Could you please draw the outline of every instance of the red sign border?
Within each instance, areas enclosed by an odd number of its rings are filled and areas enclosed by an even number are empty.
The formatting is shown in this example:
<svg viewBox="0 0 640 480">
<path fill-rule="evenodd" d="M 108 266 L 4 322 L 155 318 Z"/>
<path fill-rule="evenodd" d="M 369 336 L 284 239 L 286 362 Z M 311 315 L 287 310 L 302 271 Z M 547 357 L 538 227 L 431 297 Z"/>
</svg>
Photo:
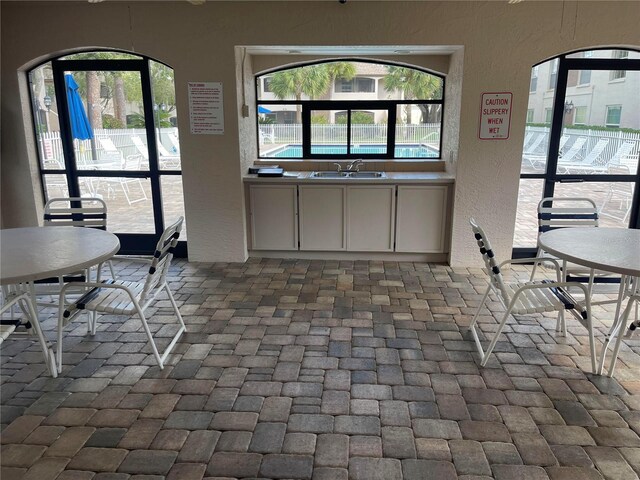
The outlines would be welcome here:
<svg viewBox="0 0 640 480">
<path fill-rule="evenodd" d="M 513 102 L 513 92 L 483 92 L 481 95 L 481 107 L 479 111 L 478 136 L 478 140 L 508 140 L 510 137 L 510 129 L 512 112 Z M 481 132 L 482 108 L 485 95 L 498 95 L 501 94 L 506 94 L 510 95 L 509 121 L 509 125 L 506 137 L 500 138 L 483 138 L 480 136 Z"/>
</svg>

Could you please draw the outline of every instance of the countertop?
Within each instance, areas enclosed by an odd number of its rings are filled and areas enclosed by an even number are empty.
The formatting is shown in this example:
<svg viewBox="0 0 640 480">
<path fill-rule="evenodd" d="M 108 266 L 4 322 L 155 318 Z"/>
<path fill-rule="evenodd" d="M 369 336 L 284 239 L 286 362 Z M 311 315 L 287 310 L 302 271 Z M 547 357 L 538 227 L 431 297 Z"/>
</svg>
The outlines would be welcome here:
<svg viewBox="0 0 640 480">
<path fill-rule="evenodd" d="M 298 176 L 270 177 L 258 177 L 257 174 L 244 174 L 243 181 L 249 183 L 264 183 L 287 184 L 311 183 L 316 184 L 364 184 L 417 184 L 421 183 L 430 184 L 445 184 L 454 183 L 455 178 L 452 174 L 445 172 L 385 172 L 386 177 L 378 178 L 324 178 L 310 177 L 312 171 L 291 171 L 286 174 L 295 174 Z"/>
</svg>

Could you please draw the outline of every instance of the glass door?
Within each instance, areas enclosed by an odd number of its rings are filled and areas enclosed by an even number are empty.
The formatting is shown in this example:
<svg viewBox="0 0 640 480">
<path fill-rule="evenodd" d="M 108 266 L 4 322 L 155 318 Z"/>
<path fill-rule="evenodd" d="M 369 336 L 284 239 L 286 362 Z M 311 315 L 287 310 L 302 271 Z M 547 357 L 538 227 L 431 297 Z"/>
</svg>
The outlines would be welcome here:
<svg viewBox="0 0 640 480">
<path fill-rule="evenodd" d="M 638 159 L 640 152 L 640 89 L 640 54 L 636 52 L 600 50 L 589 52 L 580 52 L 534 67 L 536 83 L 532 80 L 525 140 L 513 256 L 526 256 L 534 252 L 537 236 L 536 206 L 542 197 L 584 197 L 592 199 L 598 207 L 601 227 L 640 228 Z M 539 75 L 548 71 L 549 80 L 548 89 L 540 89 Z M 554 97 L 549 98 L 550 90 Z"/>
<path fill-rule="evenodd" d="M 108 230 L 117 234 L 121 242 L 120 254 L 151 254 L 164 227 L 184 213 L 177 128 L 166 128 L 167 104 L 154 102 L 154 88 L 160 91 L 160 86 L 153 85 L 153 68 L 169 68 L 146 59 L 131 59 L 119 60 L 99 59 L 95 60 L 55 60 L 51 63 L 64 163 L 56 166 L 59 170 L 52 180 L 59 183 L 62 175 L 69 196 L 97 197 L 106 201 L 108 212 Z M 50 192 L 49 175 L 43 175 L 46 198 L 59 196 Z M 181 241 L 181 252 L 186 254 L 186 243 Z"/>
</svg>

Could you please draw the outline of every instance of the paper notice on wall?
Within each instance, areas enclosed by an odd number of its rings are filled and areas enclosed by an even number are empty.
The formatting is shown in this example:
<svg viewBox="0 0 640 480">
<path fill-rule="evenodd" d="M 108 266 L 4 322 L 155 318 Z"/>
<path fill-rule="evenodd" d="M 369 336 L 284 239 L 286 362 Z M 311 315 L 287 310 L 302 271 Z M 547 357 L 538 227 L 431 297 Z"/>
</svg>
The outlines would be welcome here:
<svg viewBox="0 0 640 480">
<path fill-rule="evenodd" d="M 222 82 L 188 82 L 188 89 L 190 120 L 190 132 L 193 134 L 224 134 L 223 90 Z"/>
<path fill-rule="evenodd" d="M 512 99 L 512 93 L 503 92 L 482 93 L 482 98 L 480 111 L 479 138 L 485 140 L 489 139 L 496 140 L 504 140 L 509 138 L 510 123 Z"/>
</svg>

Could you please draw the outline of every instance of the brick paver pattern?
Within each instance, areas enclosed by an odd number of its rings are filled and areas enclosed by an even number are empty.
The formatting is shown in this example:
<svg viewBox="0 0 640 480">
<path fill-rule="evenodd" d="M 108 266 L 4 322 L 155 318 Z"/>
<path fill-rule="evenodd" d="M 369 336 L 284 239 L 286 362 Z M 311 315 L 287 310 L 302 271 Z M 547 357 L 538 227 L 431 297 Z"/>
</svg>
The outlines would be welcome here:
<svg viewBox="0 0 640 480">
<path fill-rule="evenodd" d="M 587 332 L 568 315 L 568 336 L 555 334 L 555 314 L 522 316 L 510 321 L 486 368 L 480 368 L 467 327 L 486 287 L 486 276 L 481 269 L 452 269 L 443 265 L 373 261 L 328 261 L 251 259 L 244 263 L 199 264 L 176 261 L 169 280 L 188 327 L 163 371 L 156 366 L 140 322 L 133 317 L 101 316 L 96 336 L 87 335 L 86 324 L 79 319 L 65 329 L 64 372 L 55 380 L 48 375 L 34 338 L 14 333 L 2 346 L 1 397 L 2 479 L 165 479 L 238 478 L 339 480 L 488 479 L 635 479 L 640 471 L 640 341 L 632 339 L 624 342 L 615 379 L 591 376 Z M 164 347 L 173 331 L 169 301 L 160 299 L 151 312 L 151 327 Z M 502 309 L 494 297 L 478 320 L 481 332 L 493 332 Z M 599 347 L 613 317 L 613 305 L 594 308 Z M 115 263 L 121 279 L 143 278 L 144 267 L 119 258 Z M 55 311 L 45 310 L 44 329 L 54 339 Z M 519 267 L 508 275 L 528 278 L 527 267 Z"/>
</svg>

